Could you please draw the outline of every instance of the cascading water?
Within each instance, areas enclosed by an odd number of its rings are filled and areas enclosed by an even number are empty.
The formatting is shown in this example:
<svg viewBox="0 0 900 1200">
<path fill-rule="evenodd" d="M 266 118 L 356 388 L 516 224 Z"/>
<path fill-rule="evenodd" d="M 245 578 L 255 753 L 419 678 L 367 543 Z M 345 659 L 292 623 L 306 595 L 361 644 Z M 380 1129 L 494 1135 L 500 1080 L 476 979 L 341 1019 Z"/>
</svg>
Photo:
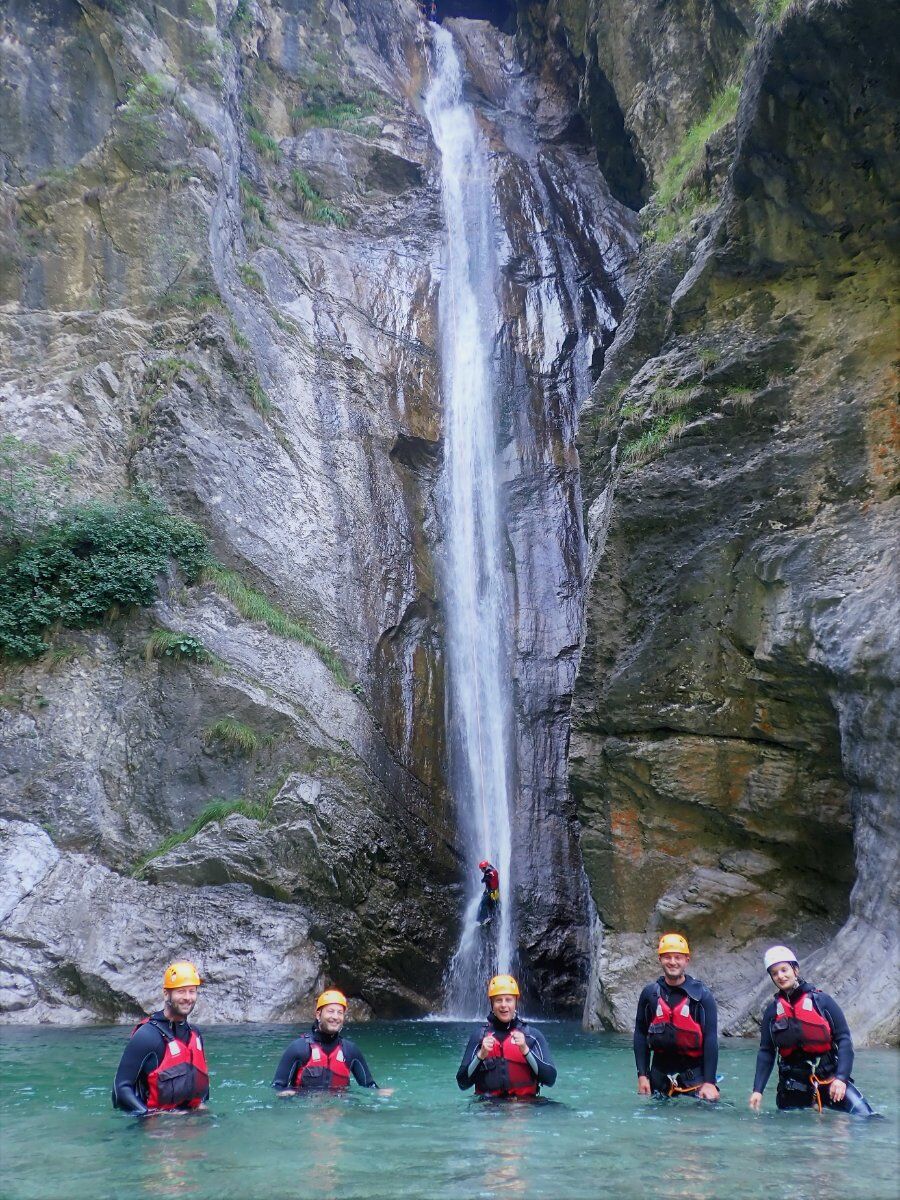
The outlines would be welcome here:
<svg viewBox="0 0 900 1200">
<path fill-rule="evenodd" d="M 442 201 L 447 234 L 444 269 L 439 300 L 441 376 L 445 426 L 443 593 L 445 597 L 450 768 L 472 880 L 461 938 L 446 978 L 446 1005 L 451 1013 L 468 1015 L 483 1008 L 486 976 L 512 968 L 513 938 L 510 795 L 512 783 L 511 678 L 495 427 L 494 344 L 500 326 L 491 185 L 486 154 L 471 107 L 462 98 L 462 69 L 450 32 L 433 27 L 433 78 L 425 98 L 425 112 L 440 154 Z M 475 864 L 485 856 L 500 870 L 501 912 L 484 931 L 475 923 L 481 888 Z"/>
</svg>

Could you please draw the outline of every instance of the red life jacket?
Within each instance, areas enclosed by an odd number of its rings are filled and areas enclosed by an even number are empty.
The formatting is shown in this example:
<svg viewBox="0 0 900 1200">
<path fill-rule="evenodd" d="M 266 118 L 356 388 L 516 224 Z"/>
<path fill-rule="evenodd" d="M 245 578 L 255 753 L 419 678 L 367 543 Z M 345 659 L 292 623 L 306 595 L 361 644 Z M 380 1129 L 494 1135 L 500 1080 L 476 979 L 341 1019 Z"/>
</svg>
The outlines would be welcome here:
<svg viewBox="0 0 900 1200">
<path fill-rule="evenodd" d="M 166 1048 L 164 1055 L 158 1066 L 146 1076 L 147 1093 L 146 1102 L 149 1109 L 165 1111 L 181 1108 L 196 1108 L 200 1106 L 209 1088 L 209 1075 L 201 1040 L 196 1030 L 191 1029 L 188 1044 L 181 1042 L 158 1022 L 148 1017 L 135 1026 L 132 1035 L 147 1022 L 151 1024 L 164 1036 Z"/>
<path fill-rule="evenodd" d="M 306 1064 L 298 1068 L 291 1086 L 295 1088 L 342 1089 L 348 1086 L 350 1081 L 350 1069 L 345 1059 L 340 1038 L 330 1052 L 317 1042 L 310 1040 L 310 1058 Z"/>
<path fill-rule="evenodd" d="M 675 1053 L 691 1058 L 701 1058 L 703 1051 L 703 1028 L 692 1016 L 690 1010 L 690 998 L 686 995 L 671 1007 L 659 992 L 657 997 L 656 1012 L 648 1027 L 647 1040 L 650 1049 L 656 1052 Z"/>
<path fill-rule="evenodd" d="M 487 890 L 491 892 L 495 892 L 499 890 L 499 874 L 496 868 L 490 868 L 484 872 L 483 881 Z"/>
<path fill-rule="evenodd" d="M 792 1003 L 779 991 L 775 999 L 775 1018 L 772 1023 L 772 1038 L 782 1057 L 788 1059 L 795 1054 L 819 1056 L 832 1050 L 833 1032 L 827 1018 L 818 1011 L 811 991 L 803 993 Z"/>
<path fill-rule="evenodd" d="M 525 1050 L 510 1041 L 509 1034 L 502 1036 L 490 1026 L 486 1026 L 482 1036 L 492 1034 L 495 1039 L 494 1047 L 483 1063 L 485 1070 L 476 1074 L 475 1094 L 493 1097 L 515 1096 L 521 1097 L 538 1095 L 539 1089 L 538 1081 L 525 1060 Z"/>
</svg>

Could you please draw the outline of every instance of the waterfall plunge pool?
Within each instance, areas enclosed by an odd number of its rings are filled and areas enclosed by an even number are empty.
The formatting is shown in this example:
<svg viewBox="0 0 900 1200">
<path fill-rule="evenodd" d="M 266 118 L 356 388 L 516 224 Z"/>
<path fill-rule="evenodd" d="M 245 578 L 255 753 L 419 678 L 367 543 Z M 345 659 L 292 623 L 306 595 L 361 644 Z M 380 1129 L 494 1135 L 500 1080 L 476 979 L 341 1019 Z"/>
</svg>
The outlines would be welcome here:
<svg viewBox="0 0 900 1200">
<path fill-rule="evenodd" d="M 866 1121 L 831 1113 L 775 1113 L 773 1084 L 766 1091 L 764 1112 L 756 1116 L 747 1109 L 756 1048 L 750 1040 L 725 1039 L 720 1058 L 724 1104 L 716 1110 L 692 1101 L 661 1102 L 638 1099 L 629 1037 L 585 1033 L 576 1023 L 544 1023 L 559 1069 L 559 1079 L 546 1104 L 484 1104 L 459 1091 L 453 1079 L 470 1026 L 447 1022 L 376 1022 L 353 1030 L 379 1084 L 396 1089 L 389 1099 L 354 1088 L 349 1095 L 277 1099 L 268 1086 L 280 1053 L 297 1029 L 273 1025 L 209 1026 L 204 1035 L 212 1073 L 209 1113 L 138 1121 L 110 1109 L 110 1086 L 128 1030 L 124 1027 L 6 1027 L 0 1036 L 0 1194 L 6 1200 L 132 1200 L 143 1197 L 188 1197 L 195 1200 L 367 1200 L 518 1197 L 584 1200 L 603 1195 L 620 1200 L 660 1197 L 808 1200 L 839 1196 L 886 1200 L 896 1197 L 899 1052 L 888 1049 L 859 1050 L 854 1076 L 883 1119 Z"/>
</svg>

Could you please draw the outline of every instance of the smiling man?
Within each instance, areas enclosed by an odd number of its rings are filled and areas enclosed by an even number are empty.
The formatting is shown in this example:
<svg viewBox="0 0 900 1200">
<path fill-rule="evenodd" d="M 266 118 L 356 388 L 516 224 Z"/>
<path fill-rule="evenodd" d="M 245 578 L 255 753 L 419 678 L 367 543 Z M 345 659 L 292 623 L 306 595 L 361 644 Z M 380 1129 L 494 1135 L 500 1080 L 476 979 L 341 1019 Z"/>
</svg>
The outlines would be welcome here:
<svg viewBox="0 0 900 1200">
<path fill-rule="evenodd" d="M 113 1086 L 112 1100 L 114 1107 L 142 1116 L 158 1112 L 184 1112 L 202 1107 L 209 1095 L 208 1069 L 199 1032 L 187 1022 L 195 1007 L 201 980 L 194 963 L 180 960 L 167 966 L 163 980 L 164 1006 L 136 1026 L 122 1056 Z"/>
<path fill-rule="evenodd" d="M 464 1090 L 474 1086 L 476 1095 L 493 1098 L 516 1099 L 537 1096 L 541 1085 L 552 1086 L 558 1077 L 546 1040 L 539 1031 L 530 1029 L 517 1015 L 517 1004 L 520 992 L 517 982 L 511 975 L 496 975 L 488 983 L 488 993 L 491 1009 L 487 1024 L 470 1038 L 456 1076 L 459 1087 Z"/>
<path fill-rule="evenodd" d="M 394 1090 L 378 1087 L 361 1052 L 354 1042 L 343 1036 L 348 1001 L 344 994 L 336 989 L 328 989 L 319 995 L 316 1005 L 316 1016 L 311 1031 L 293 1040 L 282 1055 L 272 1085 L 280 1096 L 289 1096 L 304 1090 L 340 1090 L 349 1086 L 351 1074 L 362 1088 L 377 1088 L 380 1094 L 390 1096 Z"/>
<path fill-rule="evenodd" d="M 659 939 L 658 954 L 663 974 L 656 981 L 645 986 L 638 1000 L 633 1039 L 633 1044 L 638 1076 L 638 1093 L 642 1095 L 658 1094 L 665 1096 L 689 1094 L 701 1100 L 716 1101 L 720 1098 L 715 1076 L 718 1062 L 717 1007 L 713 996 L 703 983 L 685 973 L 691 954 L 687 940 L 680 934 L 665 934 Z"/>
</svg>

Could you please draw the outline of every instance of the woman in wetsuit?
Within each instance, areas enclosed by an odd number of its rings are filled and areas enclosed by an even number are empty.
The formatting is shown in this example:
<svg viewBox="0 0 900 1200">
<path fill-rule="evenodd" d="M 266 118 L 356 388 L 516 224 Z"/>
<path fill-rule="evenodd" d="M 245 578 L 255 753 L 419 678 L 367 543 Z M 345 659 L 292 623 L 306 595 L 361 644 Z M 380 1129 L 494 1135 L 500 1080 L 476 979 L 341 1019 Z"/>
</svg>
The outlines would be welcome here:
<svg viewBox="0 0 900 1200">
<path fill-rule="evenodd" d="M 764 1011 L 761 1024 L 761 1036 L 750 1108 L 760 1110 L 762 1095 L 778 1055 L 779 1077 L 775 1103 L 780 1110 L 813 1107 L 818 1109 L 829 1108 L 861 1116 L 874 1115 L 871 1107 L 853 1083 L 851 1075 L 854 1053 L 850 1031 L 843 1013 L 835 999 L 801 979 L 797 955 L 787 946 L 773 946 L 765 953 L 764 965 L 778 990 Z"/>
</svg>

